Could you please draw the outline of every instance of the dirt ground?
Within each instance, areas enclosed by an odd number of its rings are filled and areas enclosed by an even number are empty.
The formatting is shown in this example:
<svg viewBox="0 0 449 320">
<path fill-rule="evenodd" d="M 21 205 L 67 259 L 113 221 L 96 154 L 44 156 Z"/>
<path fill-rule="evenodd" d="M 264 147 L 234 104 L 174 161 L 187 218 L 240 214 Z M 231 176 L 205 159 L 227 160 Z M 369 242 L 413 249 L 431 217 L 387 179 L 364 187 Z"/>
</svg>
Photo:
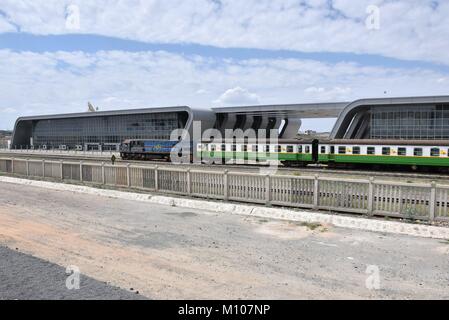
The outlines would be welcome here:
<svg viewBox="0 0 449 320">
<path fill-rule="evenodd" d="M 402 299 L 449 298 L 449 241 L 391 235 L 323 226 L 212 213 L 132 201 L 4 183 L 0 183 L 0 244 L 57 264 L 64 268 L 69 265 L 78 266 L 82 274 L 127 290 L 138 290 L 141 295 L 154 299 L 343 299 L 397 298 Z M 373 268 L 378 269 L 379 286 L 369 286 Z M 9 289 L 0 283 L 0 292 Z"/>
</svg>

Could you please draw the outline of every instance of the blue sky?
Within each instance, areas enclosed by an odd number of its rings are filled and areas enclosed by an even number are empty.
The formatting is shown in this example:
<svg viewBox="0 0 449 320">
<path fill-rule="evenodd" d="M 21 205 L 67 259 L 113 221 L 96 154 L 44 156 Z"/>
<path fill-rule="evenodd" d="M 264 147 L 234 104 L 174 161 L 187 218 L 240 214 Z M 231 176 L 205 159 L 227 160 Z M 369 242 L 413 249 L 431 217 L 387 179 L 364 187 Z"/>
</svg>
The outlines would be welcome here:
<svg viewBox="0 0 449 320">
<path fill-rule="evenodd" d="M 449 93 L 449 46 L 448 1 L 414 0 L 280 0 L 276 1 L 166 0 L 131 1 L 117 0 L 82 1 L 54 0 L 41 1 L 3 0 L 0 7 L 0 128 L 11 129 L 17 116 L 53 113 L 86 111 L 87 100 L 103 110 L 129 108 L 183 105 L 204 108 L 239 105 L 350 101 L 360 98 L 399 96 L 444 95 Z M 305 121 L 303 129 L 330 130 L 334 120 Z"/>
</svg>

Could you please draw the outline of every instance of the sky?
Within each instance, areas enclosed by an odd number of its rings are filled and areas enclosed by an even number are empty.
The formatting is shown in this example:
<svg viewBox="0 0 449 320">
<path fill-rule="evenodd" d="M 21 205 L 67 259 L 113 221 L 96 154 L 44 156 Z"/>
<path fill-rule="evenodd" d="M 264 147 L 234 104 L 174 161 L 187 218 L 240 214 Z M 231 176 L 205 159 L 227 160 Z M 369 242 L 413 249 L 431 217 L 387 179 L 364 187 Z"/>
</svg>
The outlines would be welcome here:
<svg viewBox="0 0 449 320">
<path fill-rule="evenodd" d="M 352 101 L 360 98 L 440 95 L 449 95 L 449 0 L 161 0 L 0 0 L 0 129 L 12 129 L 18 116 L 87 111 L 87 101 L 102 110 L 186 105 L 199 108 L 246 105 Z M 302 129 L 331 130 L 334 119 L 304 121 Z"/>
</svg>

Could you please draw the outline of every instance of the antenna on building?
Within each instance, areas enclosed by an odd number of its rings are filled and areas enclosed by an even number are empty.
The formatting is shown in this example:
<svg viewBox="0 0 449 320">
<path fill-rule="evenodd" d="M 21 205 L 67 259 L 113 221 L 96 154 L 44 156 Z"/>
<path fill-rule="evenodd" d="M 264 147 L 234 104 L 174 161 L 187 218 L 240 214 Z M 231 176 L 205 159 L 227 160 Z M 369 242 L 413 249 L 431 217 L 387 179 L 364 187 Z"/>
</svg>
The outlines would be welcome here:
<svg viewBox="0 0 449 320">
<path fill-rule="evenodd" d="M 95 109 L 93 105 L 89 102 L 88 103 L 88 112 L 93 112 L 98 111 L 98 108 Z"/>
</svg>

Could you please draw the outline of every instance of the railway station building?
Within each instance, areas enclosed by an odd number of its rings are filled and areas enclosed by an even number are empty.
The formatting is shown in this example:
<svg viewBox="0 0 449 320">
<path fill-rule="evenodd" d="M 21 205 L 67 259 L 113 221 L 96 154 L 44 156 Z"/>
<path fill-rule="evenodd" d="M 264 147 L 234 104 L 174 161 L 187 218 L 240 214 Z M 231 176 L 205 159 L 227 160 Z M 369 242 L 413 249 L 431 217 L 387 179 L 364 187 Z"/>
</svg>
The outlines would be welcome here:
<svg viewBox="0 0 449 320">
<path fill-rule="evenodd" d="M 11 148 L 95 150 L 117 150 L 120 143 L 126 139 L 148 139 L 169 140 L 173 129 L 184 129 L 191 133 L 194 121 L 201 121 L 202 130 L 213 128 L 223 133 L 227 129 L 253 129 L 278 130 L 280 139 L 296 139 L 303 118 L 333 118 L 337 119 L 330 135 L 330 139 L 384 139 L 415 140 L 442 140 L 449 139 L 449 96 L 432 96 L 430 97 L 416 97 L 365 99 L 343 103 L 321 103 L 232 107 L 205 109 L 194 109 L 186 106 L 159 108 L 149 108 L 139 109 L 22 117 L 17 119 L 12 136 Z"/>
</svg>

